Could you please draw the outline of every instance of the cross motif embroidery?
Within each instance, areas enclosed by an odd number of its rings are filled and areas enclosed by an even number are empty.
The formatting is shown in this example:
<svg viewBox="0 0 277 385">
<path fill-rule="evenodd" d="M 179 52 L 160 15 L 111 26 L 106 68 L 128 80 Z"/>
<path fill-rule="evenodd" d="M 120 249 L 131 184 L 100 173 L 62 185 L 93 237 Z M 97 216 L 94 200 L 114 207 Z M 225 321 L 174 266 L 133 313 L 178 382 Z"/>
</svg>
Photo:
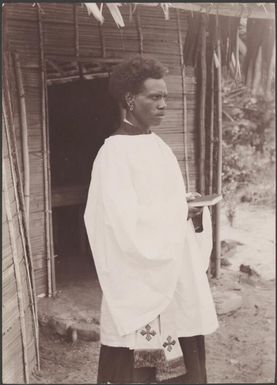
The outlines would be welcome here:
<svg viewBox="0 0 277 385">
<path fill-rule="evenodd" d="M 171 352 L 172 348 L 172 346 L 174 346 L 176 342 L 170 335 L 169 337 L 168 335 L 167 340 L 168 341 L 164 342 L 163 346 L 165 349 L 166 347 L 169 352 Z"/>
<path fill-rule="evenodd" d="M 156 334 L 155 330 L 151 330 L 151 327 L 148 323 L 145 327 L 145 330 L 142 330 L 141 333 L 142 336 L 146 336 L 146 340 L 148 341 L 152 340 L 150 339 L 156 335 Z"/>
</svg>

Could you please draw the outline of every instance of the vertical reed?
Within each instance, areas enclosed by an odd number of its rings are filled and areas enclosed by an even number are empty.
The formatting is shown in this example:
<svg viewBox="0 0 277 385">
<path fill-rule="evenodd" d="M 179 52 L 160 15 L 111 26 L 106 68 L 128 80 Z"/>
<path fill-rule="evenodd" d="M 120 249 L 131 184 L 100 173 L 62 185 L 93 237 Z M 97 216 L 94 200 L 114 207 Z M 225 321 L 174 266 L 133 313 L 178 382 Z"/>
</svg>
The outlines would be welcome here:
<svg viewBox="0 0 277 385">
<path fill-rule="evenodd" d="M 214 59 L 214 54 L 213 56 L 214 47 L 213 40 L 210 36 L 210 42 L 208 56 L 208 69 L 207 73 L 210 74 L 209 79 L 206 96 L 207 98 L 207 109 L 208 107 L 207 116 L 207 122 L 206 126 L 207 130 L 206 140 L 207 150 L 207 164 L 206 187 L 206 191 L 208 194 L 212 194 L 214 185 L 213 181 L 214 155 L 214 114 L 215 100 L 214 89 L 215 78 Z M 214 251 L 213 249 L 208 269 L 208 277 L 211 278 L 212 274 L 212 262 Z M 211 211 L 212 221 L 213 223 L 213 213 L 214 211 L 212 207 L 210 210 Z M 211 21 L 210 24 L 211 27 Z"/>
<path fill-rule="evenodd" d="M 25 94 L 23 82 L 22 73 L 19 60 L 19 56 L 16 52 L 14 55 L 15 70 L 17 87 L 18 87 L 19 104 L 20 108 L 20 117 L 22 138 L 23 156 L 23 168 L 24 172 L 23 183 L 25 202 L 25 211 L 27 226 L 27 231 L 29 226 L 30 206 L 30 165 L 29 152 L 28 133 L 28 129 L 26 107 Z"/>
<path fill-rule="evenodd" d="M 52 266 L 54 256 L 51 252 L 53 248 L 51 244 L 50 223 L 51 210 L 49 189 L 50 185 L 49 170 L 49 148 L 47 128 L 46 105 L 46 90 L 45 71 L 44 48 L 44 42 L 43 29 L 40 11 L 42 10 L 38 7 L 37 8 L 38 25 L 40 48 L 40 66 L 42 91 L 41 100 L 41 113 L 42 111 L 41 119 L 42 129 L 43 151 L 44 186 L 45 212 L 46 247 L 47 257 L 47 268 L 48 290 L 48 295 L 50 298 L 53 294 L 52 279 Z"/>
<path fill-rule="evenodd" d="M 214 163 L 213 165 L 214 145 L 214 93 L 214 88 L 215 76 L 214 71 L 215 73 L 214 66 L 214 61 L 213 54 L 211 54 L 210 77 L 210 110 L 209 131 L 209 142 L 210 146 L 209 151 L 209 179 L 208 177 L 209 182 L 208 193 L 211 194 L 213 193 L 213 171 Z"/>
<path fill-rule="evenodd" d="M 200 61 L 201 79 L 200 102 L 200 117 L 199 134 L 200 150 L 199 173 L 199 181 L 200 193 L 203 194 L 205 193 L 205 171 L 206 147 L 205 143 L 206 135 L 205 131 L 206 111 L 206 97 L 207 77 L 206 48 L 206 33 L 207 15 L 201 15 L 201 46 Z"/>
<path fill-rule="evenodd" d="M 80 52 L 79 45 L 79 31 L 78 14 L 78 5 L 76 2 L 74 5 L 73 3 L 74 11 L 74 28 L 75 46 L 75 54 L 78 59 L 79 56 L 79 50 Z"/>
<path fill-rule="evenodd" d="M 56 280 L 55 265 L 54 244 L 53 229 L 52 206 L 51 181 L 50 158 L 49 160 L 50 154 L 49 132 L 48 101 L 48 96 L 47 87 L 46 74 L 45 59 L 44 62 L 44 79 L 45 101 L 45 113 L 46 123 L 47 139 L 48 155 L 47 159 L 48 185 L 49 208 L 50 206 L 49 215 L 50 248 L 51 266 L 52 291 L 52 295 L 55 296 L 56 294 Z"/>
<path fill-rule="evenodd" d="M 142 55 L 143 53 L 143 34 L 141 26 L 141 22 L 138 8 L 136 11 L 135 17 L 135 21 L 137 30 L 139 46 L 139 54 Z"/>
<path fill-rule="evenodd" d="M 188 128 L 187 125 L 187 104 L 185 79 L 186 79 L 184 60 L 183 47 L 183 43 L 181 30 L 179 10 L 175 9 L 176 13 L 178 33 L 178 38 L 180 58 L 181 75 L 182 81 L 182 91 L 183 99 L 182 97 L 183 107 L 183 122 L 184 144 L 184 150 L 185 172 L 185 178 L 186 188 L 188 192 L 190 189 L 189 173 L 188 162 L 188 155 L 187 142 L 188 144 L 187 133 Z"/>
<path fill-rule="evenodd" d="M 78 6 L 79 6 L 76 2 L 74 5 L 73 3 L 74 15 L 74 29 L 75 47 L 75 54 L 79 71 L 80 78 L 83 79 L 83 67 L 79 60 L 80 52 L 80 45 L 79 40 L 80 42 L 79 31 L 78 10 Z"/>
<path fill-rule="evenodd" d="M 217 70 L 217 80 L 216 87 L 217 99 L 216 97 L 217 105 L 216 104 L 217 113 L 216 115 L 217 119 L 216 126 L 217 124 L 217 134 L 218 138 L 217 147 L 217 160 L 216 181 L 216 185 L 217 193 L 221 194 L 222 186 L 222 95 L 221 88 L 222 82 L 221 71 L 222 67 L 221 58 L 221 45 L 219 32 L 218 21 L 218 15 L 216 19 L 217 29 L 217 42 L 216 51 L 219 63 Z M 220 211 L 221 203 L 219 202 L 215 207 L 215 278 L 219 278 L 220 266 L 221 243 L 220 238 Z"/>
<path fill-rule="evenodd" d="M 102 58 L 105 58 L 106 56 L 106 51 L 105 40 L 103 32 L 103 29 L 99 21 L 98 25 L 98 29 L 100 42 L 101 48 L 101 54 Z"/>
</svg>

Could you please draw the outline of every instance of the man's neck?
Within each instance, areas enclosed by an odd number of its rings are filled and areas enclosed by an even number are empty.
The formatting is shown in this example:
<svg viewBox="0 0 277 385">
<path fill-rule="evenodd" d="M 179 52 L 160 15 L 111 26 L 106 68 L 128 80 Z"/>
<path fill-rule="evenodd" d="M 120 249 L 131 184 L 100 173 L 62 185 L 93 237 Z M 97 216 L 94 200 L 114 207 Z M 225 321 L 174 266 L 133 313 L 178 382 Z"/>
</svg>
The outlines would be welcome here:
<svg viewBox="0 0 277 385">
<path fill-rule="evenodd" d="M 124 120 L 127 124 L 129 124 L 135 128 L 136 128 L 136 131 L 138 131 L 142 134 L 147 134 L 151 133 L 150 127 L 146 126 L 142 126 L 133 115 L 127 113 L 127 114 Z"/>
<path fill-rule="evenodd" d="M 123 119 L 120 128 L 119 128 L 111 135 L 119 135 L 117 134 L 124 135 L 136 135 L 149 134 L 151 133 L 150 129 L 148 132 L 143 131 L 139 128 L 134 125 L 126 119 Z"/>
</svg>

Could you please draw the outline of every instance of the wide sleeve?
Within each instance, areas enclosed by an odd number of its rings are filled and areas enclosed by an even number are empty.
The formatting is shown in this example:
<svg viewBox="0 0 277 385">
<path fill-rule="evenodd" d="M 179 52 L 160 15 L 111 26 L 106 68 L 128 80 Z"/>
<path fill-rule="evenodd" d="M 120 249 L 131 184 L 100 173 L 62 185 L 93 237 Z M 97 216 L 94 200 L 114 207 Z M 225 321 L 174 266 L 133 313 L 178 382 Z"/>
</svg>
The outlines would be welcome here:
<svg viewBox="0 0 277 385">
<path fill-rule="evenodd" d="M 148 204 L 140 200 L 134 185 L 134 177 L 127 161 L 112 151 L 103 151 L 99 156 L 96 161 L 93 168 L 91 181 L 85 213 L 85 220 L 89 237 L 93 244 L 100 241 L 104 243 L 103 234 L 99 233 L 101 222 L 105 229 L 104 233 L 113 238 L 113 240 L 121 250 L 124 257 L 129 258 L 131 263 L 145 263 L 151 266 L 155 261 L 160 263 L 164 260 L 171 259 L 172 257 L 163 252 L 171 232 L 171 239 L 177 232 L 171 219 L 179 215 L 174 208 L 175 206 L 157 197 Z"/>
<path fill-rule="evenodd" d="M 178 268 L 181 254 L 183 248 L 184 230 L 180 228 L 186 219 L 182 220 L 181 224 L 176 222 L 180 216 L 180 206 L 176 205 L 174 197 L 165 199 L 162 195 L 151 197 L 151 203 L 142 200 L 138 192 L 137 181 L 124 153 L 117 152 L 112 146 L 107 146 L 99 152 L 94 163 L 84 218 L 90 244 L 101 287 L 118 330 L 122 334 L 134 331 L 156 317 L 167 305 L 172 297 L 175 289 L 179 272 Z M 170 279 L 167 278 L 170 270 Z"/>
<path fill-rule="evenodd" d="M 91 178 L 91 180 L 85 212 L 85 221 L 88 235 L 91 242 L 93 250 L 98 242 L 105 243 L 104 234 L 100 230 L 112 232 L 114 237 L 123 252 L 131 252 L 135 247 L 135 234 L 138 209 L 138 204 L 136 195 L 127 165 L 116 157 L 112 158 L 112 153 L 102 150 L 94 162 Z"/>
<path fill-rule="evenodd" d="M 98 203 L 103 211 L 99 213 L 107 226 L 112 233 L 116 241 L 124 253 L 132 253 L 136 248 L 136 226 L 139 214 L 138 199 L 132 181 L 128 164 L 121 158 L 114 156 L 112 151 L 106 153 L 101 156 L 95 170 L 96 175 L 92 175 L 91 185 L 93 186 L 96 178 L 99 182 L 98 191 Z M 91 195 L 89 198 L 93 198 Z"/>
<path fill-rule="evenodd" d="M 195 242 L 197 245 L 198 252 L 200 256 L 202 265 L 205 271 L 207 271 L 209 265 L 211 253 L 213 245 L 212 226 L 211 217 L 210 212 L 208 207 L 204 207 L 202 215 L 202 224 L 203 230 L 200 232 L 196 232 L 193 225 L 192 220 L 190 220 L 190 224 L 189 228 L 188 236 L 195 240 Z"/>
</svg>

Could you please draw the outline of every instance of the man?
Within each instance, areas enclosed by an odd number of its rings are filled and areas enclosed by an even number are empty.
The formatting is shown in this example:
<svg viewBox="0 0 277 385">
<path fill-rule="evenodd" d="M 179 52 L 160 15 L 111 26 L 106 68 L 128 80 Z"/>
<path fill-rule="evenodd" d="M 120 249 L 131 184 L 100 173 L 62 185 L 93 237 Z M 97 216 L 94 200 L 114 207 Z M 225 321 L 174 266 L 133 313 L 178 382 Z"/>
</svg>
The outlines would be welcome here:
<svg viewBox="0 0 277 385">
<path fill-rule="evenodd" d="M 213 332 L 218 326 L 215 310 L 206 274 L 207 262 L 211 248 L 210 219 L 207 210 L 203 213 L 202 233 L 195 234 L 191 220 L 187 221 L 188 211 L 184 181 L 177 161 L 171 149 L 150 128 L 159 125 L 165 116 L 167 89 L 164 77 L 167 71 L 162 64 L 153 59 L 135 57 L 122 63 L 115 68 L 110 79 L 110 92 L 122 108 L 122 124 L 114 134 L 106 139 L 94 162 L 85 216 L 86 227 L 103 295 L 101 314 L 101 347 L 98 374 L 98 383 L 147 383 L 151 382 L 182 383 L 206 383 L 204 335 Z"/>
</svg>

